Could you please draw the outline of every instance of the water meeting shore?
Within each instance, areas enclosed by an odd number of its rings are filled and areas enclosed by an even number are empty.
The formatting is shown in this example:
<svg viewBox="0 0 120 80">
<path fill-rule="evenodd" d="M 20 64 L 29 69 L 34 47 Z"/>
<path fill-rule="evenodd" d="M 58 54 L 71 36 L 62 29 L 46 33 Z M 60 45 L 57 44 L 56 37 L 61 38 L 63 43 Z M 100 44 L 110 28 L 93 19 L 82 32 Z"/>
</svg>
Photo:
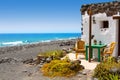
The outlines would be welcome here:
<svg viewBox="0 0 120 80">
<path fill-rule="evenodd" d="M 46 42 L 42 42 L 30 44 L 22 45 L 10 46 L 4 47 L 0 47 L 0 59 L 5 57 L 9 57 L 13 58 L 13 57 L 25 59 L 29 58 L 33 57 L 32 58 L 36 57 L 36 56 L 38 53 L 47 51 L 52 50 L 59 50 L 60 48 L 60 50 L 64 48 L 70 48 L 74 46 L 76 39 L 72 39 L 70 40 L 62 40 L 54 41 Z"/>
</svg>

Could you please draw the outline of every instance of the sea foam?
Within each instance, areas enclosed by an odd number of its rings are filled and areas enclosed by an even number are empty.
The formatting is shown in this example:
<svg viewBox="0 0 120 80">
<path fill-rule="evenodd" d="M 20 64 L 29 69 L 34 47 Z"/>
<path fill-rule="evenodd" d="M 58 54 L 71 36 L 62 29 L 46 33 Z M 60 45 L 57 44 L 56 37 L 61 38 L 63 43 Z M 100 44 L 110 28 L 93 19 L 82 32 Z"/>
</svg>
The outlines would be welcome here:
<svg viewBox="0 0 120 80">
<path fill-rule="evenodd" d="M 10 46 L 14 45 L 23 44 L 23 41 L 15 41 L 13 42 L 5 42 L 1 43 L 1 45 L 5 46 L 8 45 L 12 45 Z"/>
</svg>

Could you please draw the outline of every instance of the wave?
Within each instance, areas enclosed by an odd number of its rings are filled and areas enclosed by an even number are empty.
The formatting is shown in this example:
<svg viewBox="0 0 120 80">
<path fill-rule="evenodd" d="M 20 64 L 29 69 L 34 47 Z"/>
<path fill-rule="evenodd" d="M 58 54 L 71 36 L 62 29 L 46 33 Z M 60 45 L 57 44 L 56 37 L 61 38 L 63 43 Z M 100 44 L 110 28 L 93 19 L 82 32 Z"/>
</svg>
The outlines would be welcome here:
<svg viewBox="0 0 120 80">
<path fill-rule="evenodd" d="M 51 42 L 53 40 L 41 40 L 43 41 L 39 41 L 42 42 Z"/>
<path fill-rule="evenodd" d="M 77 39 L 79 37 L 71 37 L 67 38 L 58 38 L 55 40 L 66 40 Z"/>
<path fill-rule="evenodd" d="M 2 42 L 0 43 L 0 47 L 1 47 L 4 46 L 2 47 L 7 46 L 13 46 L 18 45 L 29 44 L 43 42 L 41 43 L 46 42 L 57 41 L 61 40 L 65 40 L 76 39 L 78 37 L 74 37 L 64 38 L 59 38 L 57 37 L 53 39 L 43 40 L 38 41 L 40 40 L 36 41 L 25 40 L 21 41 L 14 41 L 6 42 Z"/>
<path fill-rule="evenodd" d="M 55 37 L 57 38 L 50 40 L 43 40 L 38 42 L 49 42 L 53 41 L 66 40 L 77 39 L 79 37 L 75 37 L 63 38 L 59 38 Z"/>
<path fill-rule="evenodd" d="M 12 42 L 4 42 L 0 44 L 3 46 L 12 45 L 10 46 L 14 45 L 17 45 L 25 43 L 22 41 L 16 41 Z"/>
<path fill-rule="evenodd" d="M 69 37 L 71 38 L 67 38 L 70 39 L 77 39 L 79 37 Z"/>
</svg>

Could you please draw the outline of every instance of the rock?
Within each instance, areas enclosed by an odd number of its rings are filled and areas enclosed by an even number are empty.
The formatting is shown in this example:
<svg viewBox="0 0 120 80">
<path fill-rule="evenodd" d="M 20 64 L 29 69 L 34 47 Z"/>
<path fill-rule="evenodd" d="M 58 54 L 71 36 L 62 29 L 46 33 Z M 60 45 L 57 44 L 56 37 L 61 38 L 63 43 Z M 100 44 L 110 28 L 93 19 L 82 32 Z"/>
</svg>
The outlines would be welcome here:
<svg viewBox="0 0 120 80">
<path fill-rule="evenodd" d="M 64 46 L 62 43 L 58 46 Z"/>
<path fill-rule="evenodd" d="M 63 41 L 65 42 L 60 42 L 62 43 L 58 46 L 67 46 L 74 45 L 76 43 L 73 41 Z"/>
<path fill-rule="evenodd" d="M 119 71 L 119 68 L 115 67 L 114 67 L 110 69 L 110 73 L 111 72 L 115 73 Z"/>
<path fill-rule="evenodd" d="M 40 64 L 36 66 L 40 67 L 38 68 L 42 68 L 43 64 Z"/>
<path fill-rule="evenodd" d="M 117 61 L 119 64 L 120 60 L 120 59 L 118 59 Z"/>
<path fill-rule="evenodd" d="M 86 74 L 90 72 L 90 70 L 84 69 L 82 72 L 83 75 L 88 75 Z"/>
<path fill-rule="evenodd" d="M 71 65 L 70 68 L 72 70 L 73 70 L 77 67 L 75 65 Z"/>
<path fill-rule="evenodd" d="M 26 64 L 33 63 L 33 59 L 28 59 L 22 62 Z"/>
<path fill-rule="evenodd" d="M 37 55 L 37 59 L 40 60 L 45 57 L 41 55 Z"/>
<path fill-rule="evenodd" d="M 12 64 L 14 64 L 18 61 L 14 60 L 11 60 L 10 63 Z"/>
<path fill-rule="evenodd" d="M 49 56 L 51 57 L 47 57 L 50 58 L 52 61 L 54 58 L 54 56 Z"/>
<path fill-rule="evenodd" d="M 38 55 L 37 58 L 37 64 L 39 64 L 43 57 L 44 59 L 44 56 L 40 55 Z"/>
<path fill-rule="evenodd" d="M 40 63 L 40 65 L 43 65 L 45 63 Z"/>
<path fill-rule="evenodd" d="M 80 77 L 84 76 L 81 74 L 76 75 L 79 77 Z"/>
<path fill-rule="evenodd" d="M 7 63 L 5 62 L 10 63 L 14 63 L 19 61 L 15 60 L 17 59 L 11 58 L 6 57 L 0 60 L 0 64 L 3 63 Z"/>
<path fill-rule="evenodd" d="M 33 58 L 33 64 L 39 64 L 38 61 L 38 59 L 37 58 Z"/>
<path fill-rule="evenodd" d="M 91 71 L 87 73 L 87 80 L 94 80 L 93 75 L 92 77 L 92 72 Z"/>
<path fill-rule="evenodd" d="M 94 78 L 93 80 L 98 80 L 98 78 Z"/>
<path fill-rule="evenodd" d="M 92 77 L 87 77 L 87 80 L 94 80 L 94 78 Z"/>
<path fill-rule="evenodd" d="M 21 72 L 26 73 L 29 71 L 25 70 Z"/>
<path fill-rule="evenodd" d="M 82 72 L 83 75 L 87 75 L 87 72 Z"/>
<path fill-rule="evenodd" d="M 80 65 L 81 67 L 81 69 L 85 69 L 86 68 L 82 65 Z"/>
<path fill-rule="evenodd" d="M 28 76 L 30 76 L 34 73 L 29 73 Z"/>
<path fill-rule="evenodd" d="M 46 62 L 49 63 L 52 59 L 53 58 L 46 58 Z"/>
<path fill-rule="evenodd" d="M 46 61 L 40 61 L 40 63 L 44 63 Z"/>
<path fill-rule="evenodd" d="M 42 58 L 41 61 L 45 62 L 46 60 L 46 58 Z"/>
<path fill-rule="evenodd" d="M 77 63 L 81 64 L 81 60 L 76 60 Z"/>
</svg>

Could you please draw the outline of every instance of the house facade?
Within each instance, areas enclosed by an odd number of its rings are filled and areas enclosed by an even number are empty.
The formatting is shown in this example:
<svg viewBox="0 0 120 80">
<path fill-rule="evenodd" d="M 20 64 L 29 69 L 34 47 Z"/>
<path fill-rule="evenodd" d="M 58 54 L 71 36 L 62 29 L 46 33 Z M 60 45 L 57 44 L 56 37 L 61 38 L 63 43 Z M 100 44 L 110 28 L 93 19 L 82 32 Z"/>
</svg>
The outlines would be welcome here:
<svg viewBox="0 0 120 80">
<path fill-rule="evenodd" d="M 113 56 L 120 56 L 120 2 L 115 1 L 117 2 L 112 2 L 100 3 L 92 4 L 82 5 L 81 10 L 82 18 L 81 22 L 82 26 L 81 29 L 82 35 L 82 39 L 85 40 L 86 44 L 89 43 L 89 19 L 88 10 L 91 9 L 92 13 L 92 36 L 94 36 L 92 40 L 92 44 L 94 40 L 98 40 L 97 41 L 98 44 L 100 40 L 102 43 L 103 44 L 110 44 L 112 42 L 116 42 L 116 44 L 113 54 Z M 94 51 L 94 53 L 96 52 L 98 51 Z"/>
</svg>

